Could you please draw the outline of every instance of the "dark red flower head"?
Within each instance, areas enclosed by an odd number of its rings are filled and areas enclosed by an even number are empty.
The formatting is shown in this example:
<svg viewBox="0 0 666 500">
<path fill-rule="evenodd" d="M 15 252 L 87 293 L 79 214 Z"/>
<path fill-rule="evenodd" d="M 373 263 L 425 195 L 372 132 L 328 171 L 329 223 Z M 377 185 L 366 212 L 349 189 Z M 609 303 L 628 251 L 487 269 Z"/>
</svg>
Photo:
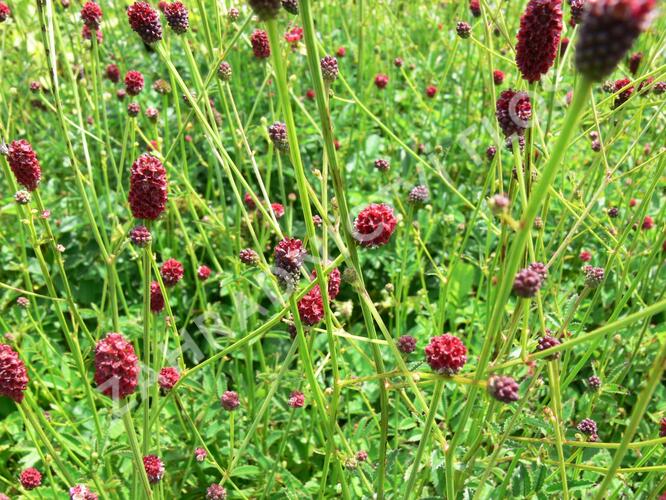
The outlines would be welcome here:
<svg viewBox="0 0 666 500">
<path fill-rule="evenodd" d="M 277 150 L 281 152 L 289 152 L 289 145 L 287 132 L 286 125 L 281 122 L 276 122 L 268 127 L 268 133 L 269 137 Z"/>
<path fill-rule="evenodd" d="M 138 383 L 138 378 L 140 370 L 138 360 L 133 347 L 121 334 L 111 332 L 95 346 L 95 381 L 102 393 L 114 399 L 122 399 L 133 393 Z"/>
<path fill-rule="evenodd" d="M 96 2 L 92 1 L 87 1 L 82 8 L 80 12 L 81 18 L 86 26 L 91 30 L 97 30 L 99 29 L 103 13 L 100 7 Z"/>
<path fill-rule="evenodd" d="M 16 352 L 8 345 L 4 344 L 0 344 L 0 396 L 8 397 L 18 403 L 22 401 L 29 381 L 25 365 Z"/>
<path fill-rule="evenodd" d="M 298 303 L 299 317 L 304 324 L 310 326 L 317 324 L 324 318 L 324 306 L 319 287 L 316 286 L 308 292 Z"/>
<path fill-rule="evenodd" d="M 516 381 L 511 376 L 491 376 L 488 380 L 488 384 L 487 388 L 490 395 L 497 400 L 506 403 L 511 403 L 517 401 L 519 398 L 519 387 Z"/>
<path fill-rule="evenodd" d="M 329 83 L 334 81 L 338 78 L 339 70 L 337 59 L 335 57 L 327 55 L 321 59 L 320 64 L 323 79 Z"/>
<path fill-rule="evenodd" d="M 305 403 L 305 397 L 303 393 L 299 391 L 295 390 L 290 394 L 289 403 L 290 408 L 302 408 Z"/>
<path fill-rule="evenodd" d="M 337 296 L 339 294 L 341 281 L 341 274 L 338 268 L 334 268 L 330 273 L 328 277 L 328 283 L 327 287 L 329 300 L 334 300 Z M 313 280 L 316 279 L 317 275 L 316 270 L 313 270 L 311 276 Z"/>
<path fill-rule="evenodd" d="M 580 30 L 576 47 L 575 58 L 576 67 L 582 74 L 591 79 L 597 81 L 601 80 L 612 72 L 623 58 L 641 32 L 646 29 L 651 20 L 656 0 L 589 0 Z"/>
<path fill-rule="evenodd" d="M 222 61 L 219 66 L 217 74 L 220 79 L 225 82 L 230 82 L 232 75 L 232 68 L 230 64 L 226 61 Z"/>
<path fill-rule="evenodd" d="M 513 285 L 513 290 L 516 295 L 520 297 L 527 298 L 533 297 L 540 289 L 543 281 L 540 273 L 528 267 L 519 271 L 515 277 Z"/>
<path fill-rule="evenodd" d="M 250 38 L 253 51 L 256 58 L 263 59 L 270 57 L 271 53 L 271 49 L 268 34 L 263 30 L 256 29 Z"/>
<path fill-rule="evenodd" d="M 466 39 L 470 37 L 471 35 L 471 27 L 469 23 L 462 21 L 456 23 L 456 31 L 459 37 Z"/>
<path fill-rule="evenodd" d="M 416 349 L 416 339 L 412 336 L 408 335 L 404 335 L 399 337 L 397 341 L 397 346 L 400 352 L 405 353 L 403 354 L 408 354 L 412 352 Z"/>
<path fill-rule="evenodd" d="M 469 3 L 469 7 L 471 12 L 474 17 L 480 17 L 481 13 L 480 4 L 479 0 L 470 0 Z"/>
<path fill-rule="evenodd" d="M 160 269 L 160 273 L 163 280 L 165 286 L 174 286 L 183 278 L 184 274 L 184 269 L 182 263 L 175 259 L 170 258 L 163 263 Z"/>
<path fill-rule="evenodd" d="M 276 18 L 280 10 L 281 6 L 281 0 L 247 0 L 256 15 L 260 20 L 265 21 L 270 20 Z"/>
<path fill-rule="evenodd" d="M 175 368 L 171 367 L 165 367 L 160 370 L 158 377 L 158 383 L 160 387 L 163 391 L 168 391 L 172 389 L 180 379 L 180 375 L 179 371 Z"/>
<path fill-rule="evenodd" d="M 202 265 L 198 267 L 197 272 L 197 276 L 200 281 L 204 281 L 208 279 L 210 276 L 212 271 L 209 267 L 205 265 Z"/>
<path fill-rule="evenodd" d="M 300 239 L 286 238 L 279 242 L 276 246 L 274 252 L 276 266 L 289 272 L 297 272 L 303 263 L 306 256 L 307 252 Z"/>
<path fill-rule="evenodd" d="M 354 222 L 354 236 L 359 245 L 366 247 L 375 247 L 385 245 L 389 240 L 397 224 L 397 220 L 394 215 L 392 208 L 385 204 L 370 204 L 361 211 Z"/>
<path fill-rule="evenodd" d="M 152 236 L 148 228 L 142 225 L 138 225 L 131 229 L 129 235 L 131 240 L 133 244 L 139 247 L 146 247 L 152 240 Z"/>
<path fill-rule="evenodd" d="M 159 41 L 162 39 L 162 28 L 159 15 L 147 2 L 139 1 L 127 8 L 127 15 L 131 29 L 137 33 L 142 38 L 143 42 L 150 45 Z"/>
<path fill-rule="evenodd" d="M 144 219 L 153 220 L 158 218 L 166 208 L 168 184 L 164 167 L 159 159 L 145 152 L 134 162 L 131 168 L 130 177 L 129 203 L 133 216 L 138 219 Z"/>
<path fill-rule="evenodd" d="M 376 87 L 380 89 L 384 89 L 388 85 L 389 79 L 388 75 L 382 74 L 376 74 L 374 82 Z"/>
<path fill-rule="evenodd" d="M 29 191 L 33 191 L 37 188 L 41 178 L 41 166 L 36 154 L 28 141 L 21 139 L 14 141 L 9 145 L 7 159 L 11 169 L 18 183 L 24 187 Z"/>
<path fill-rule="evenodd" d="M 129 95 L 134 96 L 140 94 L 144 87 L 144 78 L 141 72 L 132 70 L 127 72 L 124 79 L 126 90 Z"/>
<path fill-rule="evenodd" d="M 284 9 L 291 14 L 296 15 L 298 15 L 299 12 L 298 7 L 298 0 L 282 0 L 281 2 Z"/>
<path fill-rule="evenodd" d="M 206 490 L 206 500 L 225 500 L 227 497 L 227 493 L 225 488 L 220 484 L 216 483 L 212 483 Z"/>
<path fill-rule="evenodd" d="M 1 1 L 0 2 L 0 23 L 4 23 L 11 14 L 11 11 L 9 7 L 5 2 Z"/>
<path fill-rule="evenodd" d="M 642 52 L 636 52 L 631 55 L 629 59 L 629 63 L 628 63 L 631 74 L 635 76 L 638 71 L 639 66 L 644 56 Z"/>
<path fill-rule="evenodd" d="M 427 97 L 432 98 L 434 98 L 437 93 L 437 87 L 433 85 L 431 85 L 426 88 L 426 93 Z"/>
<path fill-rule="evenodd" d="M 175 33 L 180 34 L 187 32 L 189 28 L 189 14 L 187 8 L 179 0 L 171 3 L 166 4 L 163 11 L 166 19 L 169 26 Z"/>
<path fill-rule="evenodd" d="M 239 257 L 242 262 L 247 265 L 255 265 L 259 262 L 259 258 L 258 254 L 252 248 L 247 248 L 240 251 Z"/>
<path fill-rule="evenodd" d="M 155 313 L 159 313 L 164 309 L 165 303 L 164 298 L 159 285 L 158 281 L 152 281 L 150 288 L 150 304 L 151 312 Z"/>
<path fill-rule="evenodd" d="M 143 457 L 144 468 L 149 481 L 152 484 L 158 483 L 163 477 L 165 472 L 165 468 L 164 464 L 160 458 L 155 455 L 148 455 Z"/>
<path fill-rule="evenodd" d="M 585 9 L 585 0 L 569 0 L 571 16 L 571 24 L 574 25 L 578 24 L 582 21 Z"/>
<path fill-rule="evenodd" d="M 105 74 L 106 78 L 110 80 L 110 81 L 114 83 L 118 83 L 120 79 L 120 72 L 118 66 L 115 64 L 110 64 L 106 67 Z"/>
<path fill-rule="evenodd" d="M 500 126 L 504 134 L 507 138 L 515 134 L 522 136 L 529 125 L 532 114 L 532 109 L 529 96 L 524 92 L 517 92 L 512 89 L 507 89 L 500 94 L 496 104 L 496 116 Z"/>
<path fill-rule="evenodd" d="M 516 61 L 519 69 L 525 79 L 532 83 L 540 80 L 541 75 L 545 74 L 552 65 L 557 54 L 562 27 L 562 19 L 561 0 L 530 0 L 520 22 L 520 28 L 517 36 L 518 42 L 516 46 Z"/>
<path fill-rule="evenodd" d="M 42 484 L 42 475 L 37 469 L 30 467 L 21 472 L 20 477 L 20 482 L 23 487 L 27 490 L 32 490 L 38 487 Z"/>
<path fill-rule="evenodd" d="M 500 70 L 494 70 L 493 73 L 493 78 L 495 85 L 500 85 L 503 83 L 505 76 L 504 72 Z"/>
<path fill-rule="evenodd" d="M 467 348 L 460 339 L 447 333 L 442 335 L 431 338 L 430 342 L 425 349 L 426 359 L 431 368 L 438 373 L 442 374 L 451 375 L 455 374 L 461 370 L 467 360 Z"/>
<path fill-rule="evenodd" d="M 616 108 L 620 106 L 626 102 L 630 98 L 634 91 L 634 87 L 630 86 L 631 80 L 627 78 L 623 78 L 615 81 L 613 85 L 613 92 L 618 94 L 614 102 L 614 107 Z"/>
<path fill-rule="evenodd" d="M 233 411 L 237 409 L 240 405 L 239 396 L 235 391 L 225 391 L 221 397 L 220 401 L 223 408 L 228 411 Z"/>
</svg>

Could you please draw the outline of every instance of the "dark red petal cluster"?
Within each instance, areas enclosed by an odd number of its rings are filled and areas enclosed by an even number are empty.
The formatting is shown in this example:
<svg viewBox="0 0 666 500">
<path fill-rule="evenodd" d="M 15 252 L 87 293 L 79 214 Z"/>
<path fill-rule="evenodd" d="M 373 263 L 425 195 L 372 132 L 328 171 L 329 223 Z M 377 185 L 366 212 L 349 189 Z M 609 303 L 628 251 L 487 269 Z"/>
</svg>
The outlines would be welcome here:
<svg viewBox="0 0 666 500">
<path fill-rule="evenodd" d="M 132 96 L 140 94 L 144 87 L 144 78 L 141 72 L 132 70 L 126 73 L 124 81 L 127 93 Z"/>
<path fill-rule="evenodd" d="M 480 4 L 479 0 L 470 0 L 469 3 L 469 7 L 471 12 L 474 17 L 480 17 L 481 13 Z"/>
<path fill-rule="evenodd" d="M 8 345 L 4 344 L 0 344 L 0 396 L 8 397 L 18 403 L 22 401 L 29 381 L 25 365 L 16 352 Z"/>
<path fill-rule="evenodd" d="M 166 177 L 166 170 L 159 159 L 145 152 L 134 162 L 131 168 L 130 177 L 129 203 L 133 216 L 138 219 L 144 219 L 153 220 L 158 218 L 166 208 L 168 185 Z"/>
<path fill-rule="evenodd" d="M 187 8 L 179 0 L 166 5 L 164 9 L 164 14 L 168 24 L 173 31 L 178 34 L 186 33 L 189 28 L 189 14 Z"/>
<path fill-rule="evenodd" d="M 545 335 L 539 339 L 537 347 L 537 352 L 543 351 L 556 346 L 560 345 L 560 341 L 556 338 L 549 335 Z M 560 358 L 560 352 L 553 353 L 545 359 L 554 360 Z"/>
<path fill-rule="evenodd" d="M 289 403 L 290 408 L 300 408 L 304 406 L 305 402 L 305 397 L 303 393 L 299 391 L 295 390 L 290 394 Z"/>
<path fill-rule="evenodd" d="M 298 308 L 300 319 L 306 325 L 311 326 L 320 322 L 324 316 L 324 306 L 323 301 L 319 287 L 316 286 L 308 292 L 298 303 Z"/>
<path fill-rule="evenodd" d="M 598 81 L 610 74 L 618 65 L 641 32 L 646 29 L 651 20 L 656 0 L 597 0 L 589 1 L 579 33 L 575 55 L 575 63 L 578 70 L 588 78 Z"/>
<path fill-rule="evenodd" d="M 374 82 L 376 87 L 380 89 L 384 89 L 388 85 L 389 79 L 388 75 L 382 74 L 377 74 L 375 77 Z"/>
<path fill-rule="evenodd" d="M 487 388 L 490 395 L 497 400 L 506 403 L 516 402 L 519 398 L 519 387 L 516 381 L 511 376 L 491 376 L 489 379 Z"/>
<path fill-rule="evenodd" d="M 250 39 L 253 51 L 256 58 L 263 59 L 270 57 L 271 53 L 271 49 L 268 34 L 263 30 L 256 29 L 253 33 Z"/>
<path fill-rule="evenodd" d="M 225 500 L 227 497 L 227 493 L 225 488 L 220 484 L 216 483 L 212 483 L 206 490 L 206 500 Z"/>
<path fill-rule="evenodd" d="M 431 85 L 426 88 L 426 93 L 427 97 L 432 98 L 434 98 L 437 93 L 437 87 L 433 85 Z"/>
<path fill-rule="evenodd" d="M 97 30 L 99 29 L 103 13 L 100 7 L 96 2 L 92 1 L 87 1 L 82 8 L 80 12 L 81 18 L 86 26 L 91 30 Z"/>
<path fill-rule="evenodd" d="M 510 137 L 514 134 L 522 136 L 529 124 L 532 114 L 532 109 L 530 99 L 527 93 L 523 92 L 517 92 L 512 89 L 507 89 L 501 93 L 496 103 L 496 118 L 506 138 Z"/>
<path fill-rule="evenodd" d="M 130 6 L 127 10 L 127 15 L 131 29 L 137 33 L 142 38 L 143 42 L 150 45 L 162 39 L 162 27 L 158 13 L 146 2 L 139 1 Z"/>
<path fill-rule="evenodd" d="M 628 64 L 631 73 L 634 75 L 636 74 L 644 56 L 642 52 L 636 52 L 630 56 Z"/>
<path fill-rule="evenodd" d="M 143 457 L 144 468 L 147 476 L 150 483 L 154 484 L 159 482 L 163 477 L 165 472 L 165 468 L 164 464 L 160 458 L 155 455 L 148 455 Z"/>
<path fill-rule="evenodd" d="M 397 220 L 394 215 L 392 208 L 385 204 L 370 204 L 361 211 L 354 222 L 354 236 L 359 245 L 366 247 L 375 247 L 385 245 L 389 240 L 397 224 Z"/>
<path fill-rule="evenodd" d="M 323 79 L 330 83 L 336 80 L 339 73 L 339 69 L 337 59 L 334 57 L 328 55 L 321 59 L 320 64 Z"/>
<path fill-rule="evenodd" d="M 281 0 L 247 0 L 256 15 L 260 20 L 265 21 L 273 19 L 277 16 L 280 10 L 281 6 Z"/>
<path fill-rule="evenodd" d="M 585 9 L 585 0 L 569 0 L 571 17 L 571 24 L 574 25 L 578 24 L 582 21 Z"/>
<path fill-rule="evenodd" d="M 165 367 L 160 370 L 158 377 L 158 383 L 160 387 L 163 391 L 168 391 L 172 389 L 180 379 L 180 375 L 179 371 L 175 368 L 171 367 Z"/>
<path fill-rule="evenodd" d="M 163 263 L 160 269 L 160 273 L 165 286 L 174 286 L 183 278 L 184 274 L 184 268 L 181 262 L 175 259 L 171 258 Z"/>
<path fill-rule="evenodd" d="M 111 332 L 95 346 L 95 381 L 102 393 L 114 399 L 122 399 L 133 393 L 138 383 L 140 369 L 137 356 L 131 343 L 126 340 L 121 334 Z"/>
<path fill-rule="evenodd" d="M 41 166 L 36 154 L 28 141 L 21 139 L 12 142 L 9 146 L 7 159 L 11 169 L 18 183 L 24 187 L 29 191 L 33 191 L 37 188 L 41 178 Z"/>
<path fill-rule="evenodd" d="M 27 490 L 32 490 L 38 487 L 42 484 L 42 475 L 37 469 L 30 467 L 21 472 L 20 477 L 20 482 L 23 487 Z"/>
<path fill-rule="evenodd" d="M 432 369 L 440 374 L 452 375 L 460 371 L 467 360 L 467 348 L 460 339 L 447 333 L 442 335 L 431 338 L 430 342 L 425 349 L 426 360 Z"/>
<path fill-rule="evenodd" d="M 405 353 L 403 354 L 408 354 L 412 352 L 416 349 L 416 340 L 413 336 L 407 335 L 402 335 L 397 341 L 397 346 L 400 352 Z"/>
<path fill-rule="evenodd" d="M 298 7 L 298 0 L 281 0 L 282 6 L 285 10 L 291 14 L 296 15 L 298 15 L 299 12 Z"/>
<path fill-rule="evenodd" d="M 241 250 L 239 255 L 241 262 L 247 265 L 255 265 L 259 262 L 259 258 L 258 254 L 254 250 L 250 248 L 245 249 Z"/>
<path fill-rule="evenodd" d="M 542 279 L 539 273 L 529 268 L 526 268 L 521 270 L 516 274 L 513 285 L 513 291 L 517 296 L 525 298 L 533 297 L 539 290 L 542 284 Z"/>
<path fill-rule="evenodd" d="M 225 410 L 229 411 L 233 411 L 237 409 L 240 405 L 239 397 L 237 392 L 228 390 L 223 393 L 220 400 L 221 405 Z"/>
<path fill-rule="evenodd" d="M 292 238 L 286 238 L 278 243 L 274 250 L 275 262 L 277 267 L 291 273 L 293 272 L 297 272 L 303 263 L 307 253 L 301 240 Z"/>
<path fill-rule="evenodd" d="M 205 265 L 202 265 L 198 267 L 197 272 L 197 276 L 199 280 L 203 281 L 207 280 L 210 276 L 212 271 L 209 267 Z"/>
<path fill-rule="evenodd" d="M 150 288 L 150 304 L 151 312 L 155 313 L 159 313 L 164 309 L 165 303 L 164 297 L 162 293 L 158 281 L 152 281 Z"/>
<path fill-rule="evenodd" d="M 147 246 L 152 240 L 152 236 L 150 232 L 146 227 L 142 225 L 138 225 L 133 228 L 129 233 L 130 239 L 134 245 L 142 248 Z"/>
<path fill-rule="evenodd" d="M 530 0 L 521 19 L 519 32 L 517 36 L 518 42 L 516 46 L 516 61 L 519 69 L 525 79 L 532 83 L 540 80 L 541 75 L 545 74 L 552 65 L 557 54 L 562 28 L 562 17 L 561 0 Z"/>
<path fill-rule="evenodd" d="M 267 129 L 269 137 L 277 150 L 283 152 L 289 151 L 289 145 L 286 126 L 283 122 L 276 122 L 271 125 Z"/>
<path fill-rule="evenodd" d="M 614 103 L 614 107 L 616 108 L 620 106 L 626 102 L 630 98 L 634 91 L 634 87 L 630 86 L 631 80 L 627 78 L 623 78 L 615 81 L 613 85 L 613 93 L 619 93 L 616 97 Z"/>
<path fill-rule="evenodd" d="M 107 79 L 114 83 L 118 83 L 120 79 L 120 71 L 117 65 L 115 64 L 108 64 L 105 70 L 105 75 Z"/>
<path fill-rule="evenodd" d="M 500 70 L 494 70 L 493 73 L 493 78 L 495 85 L 500 85 L 503 83 L 505 76 L 504 72 Z"/>
<path fill-rule="evenodd" d="M 11 15 L 11 11 L 9 7 L 5 2 L 1 1 L 0 2 L 0 23 L 1 23 L 5 22 L 7 18 Z"/>
<path fill-rule="evenodd" d="M 329 300 L 334 300 L 337 296 L 340 290 L 341 278 L 341 274 L 338 268 L 334 268 L 330 273 L 328 277 L 328 284 L 327 288 L 328 292 Z M 317 276 L 316 270 L 313 270 L 311 276 L 314 280 Z"/>
</svg>

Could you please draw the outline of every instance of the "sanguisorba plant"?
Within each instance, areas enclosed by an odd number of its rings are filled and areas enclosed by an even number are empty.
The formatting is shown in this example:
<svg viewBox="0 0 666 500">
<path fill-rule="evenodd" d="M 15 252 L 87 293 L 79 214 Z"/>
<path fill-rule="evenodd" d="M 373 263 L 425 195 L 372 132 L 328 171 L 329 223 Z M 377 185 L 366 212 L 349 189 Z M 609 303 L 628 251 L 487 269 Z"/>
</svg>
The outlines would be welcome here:
<svg viewBox="0 0 666 500">
<path fill-rule="evenodd" d="M 527 498 L 656 498 L 666 490 L 666 394 L 662 382 L 666 361 L 663 179 L 666 157 L 663 142 L 666 67 L 663 63 L 664 25 L 653 0 L 595 0 L 443 3 L 362 1 L 254 0 L 236 4 L 207 0 L 117 3 L 40 0 L 0 3 L 1 264 L 0 423 L 0 498 L 136 499 L 141 498 Z"/>
</svg>

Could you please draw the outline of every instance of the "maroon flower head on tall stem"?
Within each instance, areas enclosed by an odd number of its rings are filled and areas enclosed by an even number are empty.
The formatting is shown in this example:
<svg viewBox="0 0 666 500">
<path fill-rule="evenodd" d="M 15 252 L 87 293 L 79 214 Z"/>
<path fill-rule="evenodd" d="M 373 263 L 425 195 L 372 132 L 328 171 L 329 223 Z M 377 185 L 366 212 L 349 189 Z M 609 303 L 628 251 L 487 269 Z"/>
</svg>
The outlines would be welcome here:
<svg viewBox="0 0 666 500">
<path fill-rule="evenodd" d="M 469 7 L 471 12 L 474 17 L 480 17 L 481 15 L 481 11 L 480 4 L 479 0 L 470 0 L 469 3 Z"/>
<path fill-rule="evenodd" d="M 160 269 L 160 273 L 165 286 L 174 286 L 183 278 L 184 274 L 184 268 L 181 262 L 172 258 L 165 261 L 162 265 Z"/>
<path fill-rule="evenodd" d="M 5 2 L 1 1 L 0 2 L 0 23 L 4 23 L 11 14 L 11 11 L 9 7 Z"/>
<path fill-rule="evenodd" d="M 656 0 L 588 0 L 587 7 L 578 36 L 575 57 L 575 63 L 578 70 L 589 79 L 596 81 L 600 81 L 612 72 L 623 58 L 638 36 L 648 27 L 653 15 L 653 10 L 656 4 Z"/>
<path fill-rule="evenodd" d="M 496 116 L 499 124 L 506 138 L 508 138 L 515 134 L 522 136 L 529 125 L 532 114 L 531 100 L 526 92 L 517 92 L 512 89 L 507 89 L 502 92 L 496 102 Z"/>
<path fill-rule="evenodd" d="M 112 64 L 107 65 L 106 69 L 105 70 L 105 75 L 107 79 L 114 83 L 118 83 L 120 79 L 120 71 L 117 65 L 112 63 Z"/>
<path fill-rule="evenodd" d="M 27 191 L 34 191 L 38 186 L 41 179 L 41 165 L 30 143 L 23 139 L 12 141 L 8 148 L 7 160 L 17 182 L 23 186 Z"/>
<path fill-rule="evenodd" d="M 630 71 L 632 75 L 636 75 L 636 74 L 644 56 L 642 52 L 636 52 L 631 55 L 629 59 L 628 64 Z"/>
<path fill-rule="evenodd" d="M 133 216 L 138 219 L 142 219 L 153 220 L 158 218 L 164 211 L 166 207 L 168 186 L 166 175 L 166 171 L 163 165 L 159 159 L 145 152 L 134 162 L 131 168 L 130 175 L 129 203 Z"/>
<path fill-rule="evenodd" d="M 394 215 L 392 208 L 385 204 L 370 204 L 361 211 L 354 222 L 354 237 L 360 246 L 372 248 L 387 244 L 397 225 L 397 220 Z"/>
<path fill-rule="evenodd" d="M 430 342 L 425 348 L 426 360 L 432 369 L 438 373 L 448 375 L 452 375 L 458 373 L 467 361 L 467 348 L 459 338 L 447 333 L 442 335 L 431 338 Z"/>
<path fill-rule="evenodd" d="M 157 42 L 162 39 L 162 27 L 158 12 L 151 7 L 147 2 L 138 1 L 127 8 L 127 15 L 131 29 L 137 33 L 142 38 L 143 42 L 149 45 Z"/>
<path fill-rule="evenodd" d="M 330 83 L 336 80 L 338 76 L 339 72 L 338 62 L 336 58 L 332 56 L 327 55 L 321 59 L 320 64 L 323 78 L 326 82 Z"/>
<path fill-rule="evenodd" d="M 165 305 L 165 301 L 158 282 L 156 281 L 152 281 L 150 287 L 150 306 L 151 312 L 156 313 L 163 311 Z"/>
<path fill-rule="evenodd" d="M 108 333 L 106 337 L 98 342 L 95 348 L 95 381 L 102 393 L 112 398 L 121 400 L 133 393 L 138 383 L 140 368 L 133 346 L 119 333 Z"/>
<path fill-rule="evenodd" d="M 561 0 L 530 0 L 521 19 L 519 32 L 517 36 L 518 42 L 516 46 L 516 63 L 524 78 L 531 83 L 539 81 L 542 75 L 546 73 L 553 63 L 557 54 L 562 28 L 562 19 Z"/>
<path fill-rule="evenodd" d="M 131 70 L 126 73 L 124 81 L 126 90 L 129 95 L 134 96 L 140 94 L 144 87 L 144 78 L 141 72 L 132 70 Z"/>
<path fill-rule="evenodd" d="M 276 18 L 280 10 L 282 5 L 280 0 L 247 0 L 256 15 L 262 21 L 267 21 Z"/>
<path fill-rule="evenodd" d="M 143 462 L 145 471 L 149 481 L 152 484 L 158 483 L 163 477 L 165 472 L 165 467 L 163 462 L 158 456 L 154 455 L 148 455 L 143 457 Z"/>
<path fill-rule="evenodd" d="M 31 467 L 22 471 L 19 478 L 21 485 L 27 490 L 32 490 L 42 485 L 42 474 L 35 468 Z"/>
<path fill-rule="evenodd" d="M 256 58 L 263 59 L 270 57 L 271 53 L 271 49 L 269 40 L 268 35 L 266 31 L 257 29 L 253 33 L 250 39 L 253 51 Z"/>
<path fill-rule="evenodd" d="M 317 324 L 324 318 L 324 305 L 320 290 L 318 286 L 316 286 L 308 292 L 304 297 L 299 300 L 298 305 L 299 317 L 304 324 L 310 326 Z"/>
<path fill-rule="evenodd" d="M 177 34 L 184 34 L 189 28 L 189 14 L 187 9 L 184 4 L 179 1 L 174 1 L 176 2 L 167 3 L 164 9 L 164 14 L 170 28 Z"/>
<path fill-rule="evenodd" d="M 220 401 L 221 405 L 225 410 L 229 411 L 233 411 L 237 409 L 240 405 L 239 397 L 237 392 L 228 390 L 222 394 Z"/>
<path fill-rule="evenodd" d="M 0 396 L 8 397 L 17 403 L 23 402 L 24 392 L 27 389 L 28 381 L 27 371 L 24 363 L 19 357 L 18 353 L 13 350 L 9 345 L 4 344 L 0 344 Z"/>
<path fill-rule="evenodd" d="M 87 1 L 82 8 L 80 13 L 81 18 L 86 26 L 91 30 L 98 30 L 100 26 L 101 20 L 103 15 L 102 10 L 96 2 L 92 1 Z"/>
<path fill-rule="evenodd" d="M 376 74 L 374 82 L 376 87 L 380 89 L 384 89 L 388 85 L 389 79 L 388 75 L 382 74 Z"/>
</svg>

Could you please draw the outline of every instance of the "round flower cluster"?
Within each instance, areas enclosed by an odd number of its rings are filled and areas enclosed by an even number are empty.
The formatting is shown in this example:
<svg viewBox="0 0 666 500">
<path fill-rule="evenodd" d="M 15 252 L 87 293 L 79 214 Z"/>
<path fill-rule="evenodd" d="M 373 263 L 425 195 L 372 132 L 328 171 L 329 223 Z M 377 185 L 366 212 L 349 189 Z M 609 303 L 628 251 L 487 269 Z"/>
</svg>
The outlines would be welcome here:
<svg viewBox="0 0 666 500">
<path fill-rule="evenodd" d="M 131 242 L 135 245 L 139 247 L 145 247 L 149 245 L 152 240 L 152 236 L 150 232 L 146 227 L 142 225 L 138 225 L 131 229 L 129 234 Z"/>
<path fill-rule="evenodd" d="M 142 38 L 143 42 L 149 45 L 157 42 L 162 39 L 162 28 L 159 15 L 147 2 L 138 1 L 127 8 L 127 15 L 131 29 L 137 33 Z"/>
<path fill-rule="evenodd" d="M 41 179 L 41 165 L 30 143 L 23 139 L 12 141 L 8 148 L 7 160 L 12 171 L 18 183 L 22 185 L 27 191 L 34 191 L 38 186 Z"/>
<path fill-rule="evenodd" d="M 158 383 L 163 392 L 168 392 L 176 385 L 180 378 L 180 373 L 176 368 L 170 367 L 165 367 L 160 370 L 158 377 Z"/>
<path fill-rule="evenodd" d="M 394 215 L 392 208 L 385 204 L 370 204 L 361 211 L 354 222 L 354 236 L 359 245 L 371 248 L 385 245 L 389 240 L 395 229 L 397 224 L 397 220 Z"/>
<path fill-rule="evenodd" d="M 24 391 L 27 389 L 28 381 L 27 371 L 24 363 L 19 357 L 18 353 L 13 350 L 11 346 L 4 344 L 0 344 L 0 396 L 7 397 L 18 403 L 22 402 L 24 395 Z"/>
<path fill-rule="evenodd" d="M 562 28 L 562 12 L 560 0 L 530 0 L 520 22 L 520 28 L 517 36 L 518 40 L 516 47 L 516 63 L 524 78 L 531 83 L 538 82 L 542 75 L 546 73 L 553 63 L 557 54 Z"/>
<path fill-rule="evenodd" d="M 529 298 L 535 296 L 541 287 L 542 285 L 542 277 L 538 272 L 530 268 L 526 268 L 519 271 L 514 279 L 513 290 L 516 295 L 523 298 Z"/>
<path fill-rule="evenodd" d="M 250 39 L 253 51 L 256 58 L 263 59 L 270 57 L 271 53 L 271 49 L 269 40 L 268 35 L 265 31 L 261 30 L 255 30 Z"/>
<path fill-rule="evenodd" d="M 417 342 L 415 338 L 409 335 L 404 335 L 399 337 L 397 341 L 397 346 L 400 352 L 405 353 L 403 354 L 408 354 L 412 352 L 416 349 L 416 344 Z"/>
<path fill-rule="evenodd" d="M 530 99 L 527 93 L 523 92 L 517 92 L 512 89 L 507 89 L 501 93 L 496 103 L 496 117 L 501 128 L 504 134 L 507 138 L 515 134 L 522 136 L 529 124 L 532 114 L 532 109 Z"/>
<path fill-rule="evenodd" d="M 22 486 L 27 490 L 32 490 L 40 486 L 42 482 L 42 475 L 36 468 L 30 467 L 21 472 L 19 479 Z"/>
<path fill-rule="evenodd" d="M 338 76 L 339 72 L 338 63 L 336 58 L 328 55 L 321 59 L 320 63 L 322 74 L 324 80 L 330 83 L 336 80 Z"/>
<path fill-rule="evenodd" d="M 539 339 L 537 347 L 537 351 L 540 352 L 553 347 L 560 345 L 560 341 L 556 338 L 549 335 L 545 335 Z M 560 358 L 560 352 L 553 353 L 545 359 L 554 360 Z"/>
<path fill-rule="evenodd" d="M 303 393 L 299 391 L 295 390 L 290 394 L 289 403 L 290 408 L 302 408 L 305 403 L 305 397 Z"/>
<path fill-rule="evenodd" d="M 166 286 L 174 286 L 183 278 L 184 274 L 184 268 L 182 264 L 178 260 L 170 258 L 163 263 L 160 269 L 160 274 L 165 285 Z"/>
<path fill-rule="evenodd" d="M 467 348 L 460 339 L 447 333 L 442 335 L 431 338 L 430 342 L 425 349 L 426 360 L 432 369 L 440 374 L 453 375 L 461 370 L 467 360 Z"/>
<path fill-rule="evenodd" d="M 134 392 L 137 385 L 140 368 L 133 346 L 119 333 L 108 333 L 106 337 L 98 342 L 95 348 L 95 381 L 102 393 L 114 399 L 123 399 Z"/>
<path fill-rule="evenodd" d="M 220 401 L 223 408 L 228 411 L 233 411 L 237 409 L 240 405 L 239 396 L 235 391 L 225 391 L 221 397 Z"/>
<path fill-rule="evenodd" d="M 153 313 L 159 313 L 164 309 L 165 303 L 164 297 L 162 293 L 158 281 L 152 281 L 150 287 L 150 308 Z"/>
<path fill-rule="evenodd" d="M 488 386 L 487 384 L 488 393 L 495 399 L 501 402 L 507 403 L 516 402 L 519 398 L 519 387 L 516 381 L 511 376 L 491 376 L 488 380 Z"/>
<path fill-rule="evenodd" d="M 143 457 L 143 462 L 145 471 L 149 481 L 152 484 L 158 483 L 163 477 L 165 472 L 165 467 L 163 462 L 158 456 L 154 455 L 148 455 Z"/>
<path fill-rule="evenodd" d="M 159 159 L 149 154 L 144 153 L 133 163 L 130 173 L 130 179 L 129 202 L 132 213 L 135 218 L 153 220 L 158 218 L 166 208 L 168 186 L 166 176 L 166 170 Z"/>
<path fill-rule="evenodd" d="M 141 72 L 133 70 L 131 70 L 126 73 L 124 81 L 126 90 L 128 95 L 135 96 L 140 94 L 144 87 L 144 78 Z"/>
<path fill-rule="evenodd" d="M 185 33 L 189 28 L 189 16 L 187 8 L 179 1 L 175 1 L 166 5 L 164 9 L 164 14 L 168 24 L 173 31 L 178 34 Z"/>
</svg>

